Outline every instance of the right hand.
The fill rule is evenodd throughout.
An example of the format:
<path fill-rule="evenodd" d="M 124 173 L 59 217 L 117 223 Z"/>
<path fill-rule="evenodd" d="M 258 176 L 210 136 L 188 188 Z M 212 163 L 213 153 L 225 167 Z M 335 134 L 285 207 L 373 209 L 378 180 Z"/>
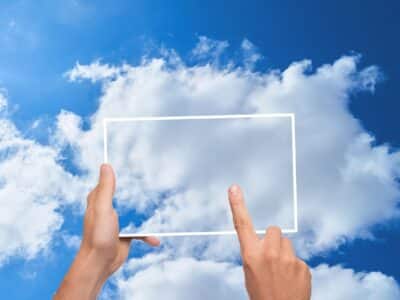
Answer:
<path fill-rule="evenodd" d="M 269 227 L 264 237 L 260 239 L 255 232 L 251 219 L 245 205 L 243 194 L 239 186 L 234 185 L 229 188 L 228 195 L 233 217 L 234 225 L 239 238 L 247 291 L 251 300 L 309 300 L 311 296 L 311 274 L 307 265 L 296 256 L 290 240 L 283 236 L 279 227 Z"/>

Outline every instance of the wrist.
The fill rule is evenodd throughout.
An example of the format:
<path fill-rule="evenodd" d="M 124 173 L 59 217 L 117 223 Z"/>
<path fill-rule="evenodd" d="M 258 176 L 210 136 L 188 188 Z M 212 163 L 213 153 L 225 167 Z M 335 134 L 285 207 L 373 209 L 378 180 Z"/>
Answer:
<path fill-rule="evenodd" d="M 109 266 L 105 262 L 103 258 L 101 257 L 97 251 L 93 249 L 89 249 L 81 248 L 78 252 L 74 261 L 77 266 L 77 268 L 81 269 L 82 275 L 86 276 L 86 274 L 92 278 L 97 280 L 93 280 L 93 283 L 100 284 L 100 288 L 110 275 Z"/>
<path fill-rule="evenodd" d="M 84 248 L 81 248 L 78 252 L 76 256 L 55 297 L 55 299 L 96 299 L 103 285 L 107 279 L 110 273 L 108 269 L 101 260 L 96 252 L 92 250 Z"/>

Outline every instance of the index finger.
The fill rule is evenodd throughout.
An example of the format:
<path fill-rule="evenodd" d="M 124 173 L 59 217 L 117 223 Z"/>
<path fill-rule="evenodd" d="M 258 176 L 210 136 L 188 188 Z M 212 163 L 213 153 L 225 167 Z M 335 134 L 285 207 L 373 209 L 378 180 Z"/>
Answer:
<path fill-rule="evenodd" d="M 254 243 L 258 238 L 254 230 L 252 222 L 249 214 L 245 205 L 243 194 L 239 186 L 237 185 L 233 185 L 229 188 L 228 195 L 231 209 L 232 213 L 234 226 L 237 233 L 242 250 L 249 245 Z"/>

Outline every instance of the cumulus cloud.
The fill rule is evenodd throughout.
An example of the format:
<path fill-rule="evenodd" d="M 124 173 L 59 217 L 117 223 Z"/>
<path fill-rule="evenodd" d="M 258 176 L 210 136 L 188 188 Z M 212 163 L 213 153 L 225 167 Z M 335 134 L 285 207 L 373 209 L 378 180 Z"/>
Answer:
<path fill-rule="evenodd" d="M 86 183 L 96 179 L 98 166 L 103 161 L 103 117 L 116 117 L 252 113 L 296 113 L 300 233 L 293 237 L 298 250 L 304 258 L 317 252 L 334 248 L 345 240 L 368 235 L 369 228 L 373 225 L 398 216 L 399 187 L 396 181 L 399 175 L 400 154 L 386 145 L 376 145 L 373 136 L 367 133 L 347 108 L 349 99 L 359 92 L 373 92 L 381 75 L 376 66 L 357 69 L 358 56 L 345 56 L 313 70 L 308 60 L 293 63 L 283 71 L 253 72 L 250 65 L 246 68 L 208 64 L 189 66 L 172 50 L 164 50 L 164 57 L 144 60 L 138 65 L 113 66 L 96 61 L 88 65 L 78 64 L 65 75 L 72 81 L 87 80 L 100 81 L 103 87 L 98 109 L 90 118 L 89 129 L 82 129 L 82 117 L 64 110 L 57 117 L 57 129 L 52 146 L 45 146 L 23 136 L 7 117 L 1 119 L 0 201 L 7 210 L 1 216 L 0 262 L 16 254 L 30 258 L 47 249 L 52 238 L 62 225 L 63 218 L 59 210 L 64 203 L 73 203 L 86 192 Z M 239 144 L 233 142 L 244 132 L 223 125 L 203 137 L 204 148 L 195 149 L 199 142 L 196 136 L 184 132 L 181 137 L 194 152 L 180 148 L 162 153 L 170 146 L 161 127 L 152 132 L 160 137 L 164 147 L 146 147 L 152 135 L 143 128 L 132 131 L 119 130 L 111 141 L 123 155 L 114 161 L 118 177 L 117 207 L 124 213 L 134 208 L 145 215 L 143 226 L 156 230 L 168 225 L 175 229 L 209 225 L 228 224 L 229 214 L 224 193 L 230 181 L 243 183 L 251 210 L 267 217 L 266 223 L 280 219 L 278 207 L 266 209 L 259 193 L 270 185 L 275 193 L 272 203 L 279 204 L 283 194 L 289 190 L 287 180 L 277 180 L 280 171 L 285 173 L 290 167 L 290 156 L 281 147 L 259 148 L 247 141 Z M 216 238 L 183 238 L 166 240 L 161 253 L 132 260 L 115 280 L 121 298 L 135 297 L 150 299 L 163 290 L 167 298 L 187 298 L 189 291 L 200 291 L 196 295 L 213 299 L 244 298 L 241 268 L 237 264 L 238 248 L 235 236 Z M 323 265 L 314 269 L 314 299 L 344 298 L 379 299 L 398 299 L 399 289 L 393 279 L 380 273 L 355 273 L 351 270 Z M 268 167 L 260 163 L 255 176 L 263 181 L 250 180 L 246 185 L 247 172 L 238 172 L 241 176 L 235 177 L 233 160 L 225 156 L 224 147 L 215 147 L 219 131 L 230 133 L 223 137 L 238 154 L 260 149 L 250 162 L 276 163 L 282 167 Z M 227 44 L 200 39 L 195 55 L 212 60 L 221 55 Z M 62 146 L 73 149 L 73 161 L 85 174 L 78 178 L 64 170 L 59 162 Z M 269 137 L 255 139 L 261 146 L 268 142 L 275 146 L 279 144 L 278 136 L 290 136 L 283 125 L 262 131 Z M 244 40 L 242 47 L 247 63 L 255 63 L 259 57 L 252 57 L 253 45 Z M 68 245 L 75 247 L 80 239 L 67 234 L 63 237 Z M 3 111 L 7 109 L 7 100 L 2 95 L 0 105 Z M 183 188 L 189 180 L 203 184 Z M 132 143 L 131 133 L 144 137 Z M 218 174 L 216 166 L 228 172 Z M 216 162 L 210 153 L 219 153 Z M 213 199 L 221 199 L 215 207 Z M 246 166 L 235 166 L 243 171 Z M 133 172 L 127 167 L 134 165 Z"/>
<path fill-rule="evenodd" d="M 246 292 L 244 289 L 241 267 L 228 263 L 219 263 L 212 261 L 199 261 L 192 258 L 182 258 L 175 260 L 171 260 L 165 259 L 165 256 L 152 256 L 139 260 L 131 260 L 124 269 L 125 274 L 116 279 L 117 293 L 121 299 L 159 299 L 161 293 L 164 299 L 191 299 L 195 300 L 200 299 L 246 299 Z"/>
<path fill-rule="evenodd" d="M 381 74 L 374 65 L 360 70 L 356 68 L 360 56 L 343 56 L 331 64 L 322 65 L 314 70 L 308 60 L 293 63 L 283 71 L 253 72 L 240 68 L 217 66 L 211 64 L 188 66 L 182 62 L 172 67 L 162 58 L 150 59 L 136 66 L 125 65 L 111 67 L 118 73 L 116 77 L 105 82 L 98 110 L 91 118 L 91 130 L 83 131 L 76 122 L 73 130 L 79 138 L 70 138 L 62 129 L 66 120 L 60 121 L 60 134 L 76 148 L 79 165 L 93 173 L 102 159 L 102 120 L 106 117 L 119 117 L 248 113 L 284 113 L 291 112 L 296 114 L 300 233 L 295 236 L 297 248 L 304 257 L 316 252 L 331 249 L 345 240 L 367 235 L 369 226 L 398 216 L 399 189 L 396 179 L 399 174 L 400 154 L 386 145 L 375 145 L 374 139 L 351 114 L 348 107 L 349 99 L 357 93 L 367 91 L 372 92 Z M 180 220 L 179 226 L 191 227 L 209 215 L 207 198 L 209 192 L 213 187 L 222 192 L 228 187 L 223 184 L 210 186 L 205 194 L 204 187 L 187 190 L 179 189 L 180 185 L 167 176 L 162 177 L 168 179 L 162 190 L 165 202 L 147 207 L 145 224 L 151 224 L 152 229 Z M 135 180 L 151 177 L 151 171 L 143 166 L 132 171 L 130 179 L 118 180 L 119 190 L 130 196 L 131 204 L 140 208 L 143 203 L 153 203 L 160 193 L 159 185 L 147 186 L 145 193 L 139 193 L 135 188 Z M 217 250 L 233 243 L 235 239 L 221 238 L 212 242 L 208 239 L 198 239 L 197 243 L 206 247 L 195 247 L 210 255 L 228 255 L 229 250 L 222 253 Z M 164 158 L 168 170 L 174 170 L 174 174 L 183 171 L 181 162 L 194 166 L 194 159 L 187 159 L 182 148 L 170 161 Z M 119 146 L 122 160 L 134 157 L 132 138 L 122 134 L 117 138 L 126 143 Z M 266 170 L 261 184 L 272 184 L 276 192 L 288 190 L 287 181 L 275 182 L 273 177 Z M 158 164 L 163 157 L 162 149 L 152 148 L 147 152 L 145 146 L 140 155 L 149 154 L 147 162 L 153 157 Z M 261 203 L 253 198 L 254 189 L 245 191 L 255 212 Z M 268 211 L 271 220 L 276 220 L 278 211 Z M 279 157 L 280 151 L 262 158 L 266 161 L 271 157 Z M 198 141 L 194 138 L 188 141 L 194 149 Z M 239 152 L 246 153 L 246 145 L 241 144 Z M 200 219 L 184 218 L 191 215 L 199 215 Z M 123 197 L 117 197 L 117 202 L 121 207 Z M 203 155 L 210 158 L 213 154 L 205 151 Z M 205 173 L 199 172 L 196 176 L 199 180 Z M 189 197 L 195 201 L 184 201 Z M 179 243 L 186 243 L 181 238 Z"/>
<path fill-rule="evenodd" d="M 247 192 L 250 200 L 248 206 L 258 229 L 264 229 L 267 225 L 278 224 L 283 228 L 290 229 L 294 227 L 294 219 L 291 148 L 291 121 L 289 117 L 284 118 L 250 119 L 163 121 L 140 123 L 108 123 L 109 160 L 115 168 L 120 185 L 116 197 L 121 205 L 133 207 L 137 210 L 145 210 L 157 205 L 156 210 L 150 220 L 143 225 L 144 232 L 198 231 L 233 230 L 228 204 L 226 198 L 226 189 L 232 182 L 239 182 Z M 280 183 L 287 185 L 285 189 L 276 189 Z"/>
<path fill-rule="evenodd" d="M 63 204 L 70 203 L 77 201 L 81 185 L 77 179 L 61 167 L 59 163 L 60 157 L 59 151 L 55 148 L 38 144 L 33 140 L 25 138 L 12 122 L 6 117 L 0 117 L 0 204 L 3 209 L 0 212 L 0 265 L 10 258 L 17 255 L 29 259 L 34 257 L 39 253 L 49 248 L 51 240 L 63 223 L 63 217 L 59 210 Z M 3 109 L 7 108 L 7 101 L 4 95 L 0 95 Z"/>
<path fill-rule="evenodd" d="M 241 267 L 236 264 L 189 258 L 172 259 L 168 255 L 162 254 L 156 255 L 152 254 L 140 259 L 131 259 L 126 265 L 121 273 L 114 279 L 118 294 L 121 299 L 158 299 L 161 293 L 166 300 L 171 299 L 177 300 L 184 299 L 247 299 Z M 352 270 L 337 266 L 330 267 L 325 264 L 312 269 L 313 281 L 312 300 L 345 300 L 349 299 L 384 300 L 394 300 L 400 298 L 400 288 L 394 279 L 379 272 L 363 273 L 357 273 Z"/>
<path fill-rule="evenodd" d="M 380 299 L 385 300 L 392 300 L 399 299 L 400 295 L 400 288 L 394 279 L 379 272 L 364 273 L 364 272 L 357 273 L 350 269 L 345 269 L 339 266 L 330 267 L 326 265 L 321 265 L 312 270 L 313 278 L 313 293 L 312 300 L 318 300 L 320 299 L 329 300 L 361 299 L 372 300 Z"/>
<path fill-rule="evenodd" d="M 65 74 L 71 81 L 88 80 L 103 84 L 98 110 L 91 116 L 88 129 L 83 129 L 82 116 L 63 110 L 57 117 L 56 129 L 51 145 L 42 145 L 22 135 L 8 117 L 6 97 L 0 93 L 0 110 L 5 115 L 0 118 L 0 202 L 7 209 L 0 212 L 0 263 L 17 254 L 30 259 L 46 249 L 63 222 L 62 206 L 80 201 L 87 190 L 87 183 L 96 181 L 99 164 L 103 161 L 103 117 L 116 117 L 256 113 L 296 113 L 299 208 L 299 233 L 293 236 L 298 251 L 304 257 L 333 248 L 349 239 L 368 236 L 370 226 L 398 216 L 400 154 L 388 145 L 376 145 L 374 139 L 351 114 L 348 107 L 350 98 L 361 92 L 373 92 L 381 76 L 377 67 L 357 68 L 359 56 L 344 56 L 331 63 L 313 69 L 309 60 L 295 62 L 283 70 L 252 72 L 253 64 L 259 59 L 251 42 L 246 40 L 242 44 L 244 61 L 237 65 L 219 65 L 218 60 L 229 43 L 200 37 L 192 56 L 212 63 L 187 65 L 175 51 L 165 49 L 161 58 L 145 59 L 138 65 L 113 66 L 97 60 L 88 65 L 78 64 Z M 244 138 L 251 138 L 240 126 L 233 130 L 228 125 L 218 126 L 202 137 L 203 148 L 195 148 L 199 143 L 198 136 L 189 134 L 179 126 L 174 131 L 182 130 L 181 138 L 186 141 L 189 151 L 183 147 L 175 149 L 169 143 L 177 134 L 170 139 L 164 136 L 163 126 L 152 132 L 144 128 L 136 128 L 114 134 L 111 141 L 121 155 L 113 160 L 118 176 L 117 206 L 120 211 L 126 213 L 133 209 L 144 216 L 144 228 L 158 230 L 167 225 L 171 228 L 191 228 L 227 224 L 229 216 L 225 193 L 229 181 L 234 181 L 244 185 L 248 203 L 259 225 L 280 220 L 286 215 L 282 200 L 290 189 L 287 180 L 277 180 L 290 169 L 290 155 L 286 154 L 288 141 L 278 139 L 290 135 L 285 125 L 263 128 L 264 139 L 257 137 L 258 147 Z M 214 238 L 182 238 L 165 240 L 162 252 L 131 260 L 116 279 L 117 289 L 123 299 L 133 297 L 151 299 L 162 291 L 166 299 L 192 298 L 198 296 L 214 299 L 244 299 L 241 268 L 237 265 L 238 249 L 236 236 Z M 322 265 L 314 269 L 314 299 L 399 299 L 399 289 L 393 279 L 380 273 L 357 273 L 347 269 Z M 253 151 L 248 165 L 235 165 L 218 142 L 219 137 L 239 154 Z M 60 162 L 63 146 L 73 149 L 73 162 L 85 175 L 73 175 L 65 170 Z M 67 233 L 63 237 L 67 245 L 75 248 L 80 239 Z M 274 207 L 268 207 L 260 195 L 269 189 Z M 155 133 L 163 147 L 147 147 Z M 249 169 L 255 169 L 254 177 L 261 180 L 249 180 Z M 202 184 L 187 187 L 188 180 Z M 140 139 L 132 139 L 132 132 L 136 137 L 140 132 Z M 235 138 L 245 142 L 235 144 Z M 247 172 L 235 172 L 236 167 Z M 218 136 L 218 132 L 230 134 Z M 262 148 L 269 142 L 270 148 Z"/>

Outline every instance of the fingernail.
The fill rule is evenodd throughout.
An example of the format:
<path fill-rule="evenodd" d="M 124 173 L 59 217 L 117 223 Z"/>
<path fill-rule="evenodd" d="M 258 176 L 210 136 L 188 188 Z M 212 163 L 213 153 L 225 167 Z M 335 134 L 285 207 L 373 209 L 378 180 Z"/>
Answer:
<path fill-rule="evenodd" d="M 110 170 L 110 166 L 107 164 L 102 164 L 100 170 L 101 173 L 103 174 L 107 174 Z"/>
<path fill-rule="evenodd" d="M 229 192 L 231 195 L 235 195 L 239 194 L 240 190 L 239 186 L 235 184 L 233 185 L 229 188 Z"/>

